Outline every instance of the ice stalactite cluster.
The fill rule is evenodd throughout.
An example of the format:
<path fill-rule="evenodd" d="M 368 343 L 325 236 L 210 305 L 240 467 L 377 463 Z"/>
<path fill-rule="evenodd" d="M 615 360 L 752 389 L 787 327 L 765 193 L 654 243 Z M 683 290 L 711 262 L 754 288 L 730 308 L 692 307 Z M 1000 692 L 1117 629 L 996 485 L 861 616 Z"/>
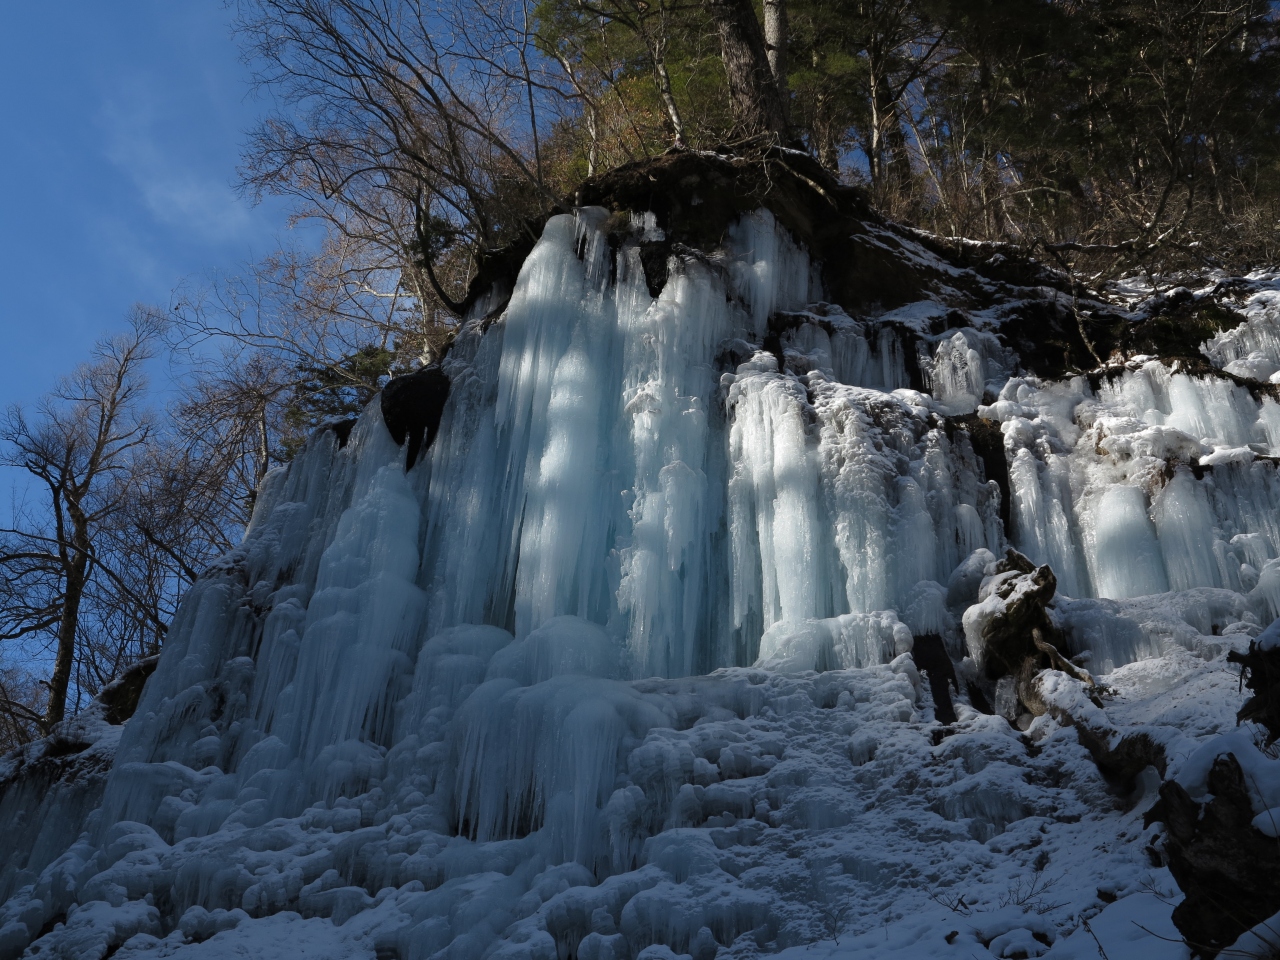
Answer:
<path fill-rule="evenodd" d="M 1001 421 L 1010 477 L 1013 543 L 1035 561 L 1051 563 L 1067 596 L 1121 599 L 1215 587 L 1250 597 L 1258 618 L 1268 620 L 1280 614 L 1276 585 L 1280 580 L 1280 486 L 1272 458 L 1280 454 L 1272 424 L 1280 409 L 1269 395 L 1258 398 L 1229 379 L 1173 371 L 1160 361 L 1149 360 L 1110 370 L 1095 390 L 1082 377 L 1065 384 L 1042 385 L 1012 378 L 994 403 L 979 412 Z M 1118 665 L 1132 657 L 1107 657 Z"/>
<path fill-rule="evenodd" d="M 502 320 L 481 337 L 476 325 L 463 334 L 445 366 L 455 383 L 438 442 L 416 482 L 424 486 L 423 562 L 418 582 L 429 595 L 426 635 L 459 623 L 496 622 L 521 637 L 552 617 L 571 614 L 599 624 L 621 644 L 628 675 L 677 676 L 754 662 L 769 628 L 846 615 L 868 616 L 901 605 L 920 581 L 942 582 L 971 549 L 1001 545 L 996 492 L 982 482 L 962 439 L 953 445 L 926 396 L 909 391 L 902 336 L 890 325 L 863 324 L 822 303 L 805 310 L 821 293 L 809 259 L 764 212 L 743 218 L 730 233 L 728 253 L 716 259 L 685 258 L 657 300 L 649 295 L 637 245 L 609 246 L 601 211 L 552 219 L 523 272 Z M 832 663 L 883 662 L 883 651 L 855 653 Z M 761 348 L 776 333 L 775 352 Z"/>
<path fill-rule="evenodd" d="M 978 407 L 978 415 L 1000 421 L 1009 473 L 1012 542 L 1037 563 L 1050 563 L 1057 576 L 1061 593 L 1073 598 L 1099 597 L 1120 600 L 1194 591 L 1211 610 L 1234 609 L 1234 614 L 1205 613 L 1214 621 L 1214 632 L 1243 617 L 1256 624 L 1280 616 L 1280 486 L 1274 464 L 1280 452 L 1279 406 L 1264 382 L 1251 388 L 1237 377 L 1261 380 L 1280 360 L 1274 291 L 1266 287 L 1243 304 L 1244 322 L 1204 343 L 1203 352 L 1215 365 L 1238 378 L 1201 373 L 1148 356 L 1084 377 L 1049 383 L 1018 376 L 1007 379 L 992 402 Z M 1159 652 L 1164 636 L 1152 635 L 1135 644 L 1130 627 L 1114 621 L 1079 642 L 1098 655 L 1098 667 L 1113 666 Z M 1087 621 L 1096 603 L 1075 606 Z"/>
<path fill-rule="evenodd" d="M 378 884 L 439 886 L 448 876 L 517 870 L 506 898 L 526 897 L 532 875 L 564 862 L 603 878 L 655 859 L 686 875 L 685 852 L 651 853 L 647 838 L 708 819 L 700 793 L 722 780 L 770 770 L 756 748 L 718 746 L 703 759 L 675 751 L 661 731 L 758 714 L 768 701 L 749 681 L 726 676 L 684 692 L 632 678 L 685 676 L 762 662 L 794 670 L 885 665 L 911 648 L 911 628 L 939 630 L 949 616 L 942 581 L 975 548 L 999 549 L 998 490 L 984 481 L 963 435 L 951 440 L 927 396 L 907 389 L 906 348 L 898 329 L 855 321 L 821 301 L 815 268 L 765 211 L 742 218 L 722 255 L 679 259 L 659 297 L 650 296 L 636 240 L 656 235 L 651 218 L 638 218 L 620 246 L 607 235 L 603 210 L 552 218 L 498 320 L 470 320 L 444 363 L 452 384 L 437 443 L 411 472 L 372 406 L 341 445 L 322 431 L 289 468 L 269 476 L 245 542 L 194 587 L 174 625 L 163 660 L 123 740 L 86 841 L 46 869 L 75 876 L 117 907 L 140 895 L 99 852 L 132 823 L 170 852 L 148 883 L 171 882 L 170 911 L 245 909 L 255 916 L 308 902 L 365 904 L 349 884 L 375 882 L 351 859 L 272 879 L 210 851 L 211 838 L 270 835 L 274 822 L 385 830 L 390 817 L 413 822 L 412 870 L 377 866 Z M 708 928 L 725 943 L 755 925 L 747 896 Z M 758 791 L 718 799 L 734 819 L 768 818 L 769 799 Z M 8 892 L 36 878 L 56 850 L 7 865 Z M 439 934 L 437 914 L 423 907 L 422 943 Z M 60 899 L 28 893 L 49 908 L 32 933 L 58 912 Z M 490 943 L 496 928 L 449 935 Z M 911 716 L 910 696 L 894 715 Z"/>
<path fill-rule="evenodd" d="M 950 414 L 966 414 L 974 412 L 993 388 L 997 390 L 1016 369 L 1016 355 L 1001 344 L 992 333 L 968 327 L 933 339 L 937 342 L 922 339 L 918 345 L 919 361 L 926 388 L 941 411 Z"/>
<path fill-rule="evenodd" d="M 1280 604 L 1280 490 L 1265 455 L 1280 454 L 1280 407 L 1230 382 L 1136 362 L 1097 381 L 1042 382 L 1023 375 L 991 318 L 972 327 L 853 317 L 824 300 L 817 268 L 765 210 L 740 218 L 719 252 L 673 252 L 664 288 L 651 296 L 639 242 L 663 240 L 650 214 L 626 224 L 592 207 L 550 219 L 499 315 L 476 310 L 442 363 L 451 385 L 436 441 L 410 471 L 373 404 L 343 442 L 321 430 L 291 465 L 268 476 L 244 542 L 193 585 L 170 631 L 163 657 L 119 743 L 96 810 L 70 824 L 63 844 L 13 845 L 0 865 L 0 957 L 19 954 L 34 939 L 65 956 L 153 956 L 250 929 L 269 940 L 281 915 L 350 937 L 348 956 L 657 959 L 675 951 L 702 960 L 812 942 L 836 909 L 817 894 L 830 888 L 889 911 L 900 865 L 865 837 L 823 854 L 827 840 L 876 806 L 882 783 L 922 764 L 933 713 L 909 654 L 918 635 L 939 635 L 958 661 L 965 654 L 960 623 L 1008 541 L 1058 572 L 1062 626 L 1076 647 L 1116 667 L 1175 645 L 1204 651 L 1205 636 L 1249 629 Z M 1097 774 L 1079 773 L 1080 793 L 1018 779 L 1048 776 L 1003 723 L 959 703 L 968 739 L 947 745 L 892 846 L 939 842 L 953 860 L 1032 817 L 1077 819 Z M 1002 424 L 1009 502 L 963 426 L 975 414 Z M 807 850 L 802 876 L 787 850 Z"/>
<path fill-rule="evenodd" d="M 1219 333 L 1202 345 L 1201 350 L 1215 365 L 1233 374 L 1261 381 L 1276 382 L 1276 375 L 1280 370 L 1280 317 L 1280 294 L 1270 284 L 1248 296 L 1241 311 L 1247 319 L 1244 323 Z M 1264 273 L 1257 273 L 1246 279 L 1265 283 L 1274 278 Z"/>

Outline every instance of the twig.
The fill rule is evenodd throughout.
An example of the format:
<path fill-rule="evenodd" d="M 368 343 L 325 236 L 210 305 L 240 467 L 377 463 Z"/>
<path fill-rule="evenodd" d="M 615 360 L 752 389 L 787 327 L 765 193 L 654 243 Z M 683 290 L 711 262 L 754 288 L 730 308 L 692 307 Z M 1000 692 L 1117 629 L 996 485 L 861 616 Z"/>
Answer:
<path fill-rule="evenodd" d="M 935 891 L 928 894 L 929 898 L 950 910 L 962 916 L 969 916 L 972 912 L 970 904 L 966 903 L 963 894 L 958 895 L 954 898 L 948 898 Z"/>
<path fill-rule="evenodd" d="M 1094 940 L 1098 950 L 1103 960 L 1110 960 L 1100 940 L 1091 927 L 1088 920 L 1082 918 L 1082 924 L 1084 928 Z"/>

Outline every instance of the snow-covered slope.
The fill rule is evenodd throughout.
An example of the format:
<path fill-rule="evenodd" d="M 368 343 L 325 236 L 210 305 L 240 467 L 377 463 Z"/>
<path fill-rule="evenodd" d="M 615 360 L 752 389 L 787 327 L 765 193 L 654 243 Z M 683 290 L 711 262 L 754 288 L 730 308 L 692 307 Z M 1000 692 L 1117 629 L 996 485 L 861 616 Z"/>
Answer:
<path fill-rule="evenodd" d="M 1094 373 L 1050 381 L 1032 376 L 1006 326 L 1055 292 L 985 281 L 897 231 L 868 237 L 937 279 L 923 300 L 853 316 L 824 300 L 825 276 L 765 208 L 736 220 L 720 250 L 673 249 L 656 298 L 641 253 L 666 239 L 651 216 L 618 217 L 590 206 L 550 220 L 509 297 L 478 304 L 442 365 L 452 384 L 437 439 L 411 470 L 372 404 L 348 436 L 321 430 L 291 466 L 268 477 L 245 542 L 191 588 L 106 778 L 39 816 L 61 825 L 55 839 L 17 840 L 35 803 L 9 786 L 0 805 L 0 956 L 113 957 L 526 957 L 593 960 L 735 957 L 802 949 L 874 957 L 1093 955 L 1175 957 L 1167 901 L 1178 894 L 1141 819 L 1160 777 L 1151 770 L 1116 792 L 1060 715 L 995 717 L 977 708 L 995 692 L 966 655 L 966 614 L 1010 543 L 1058 575 L 1052 616 L 1077 658 L 1107 683 L 1106 721 L 1118 731 L 1144 731 L 1163 746 L 1171 777 L 1204 739 L 1230 731 L 1242 698 L 1224 659 L 1280 613 L 1280 406 L 1258 376 L 1280 363 L 1276 286 L 1257 276 L 1239 304 L 1248 321 L 1204 347 L 1234 378 L 1133 356 Z M 911 653 L 923 636 L 939 637 L 959 665 L 958 721 L 944 727 Z"/>

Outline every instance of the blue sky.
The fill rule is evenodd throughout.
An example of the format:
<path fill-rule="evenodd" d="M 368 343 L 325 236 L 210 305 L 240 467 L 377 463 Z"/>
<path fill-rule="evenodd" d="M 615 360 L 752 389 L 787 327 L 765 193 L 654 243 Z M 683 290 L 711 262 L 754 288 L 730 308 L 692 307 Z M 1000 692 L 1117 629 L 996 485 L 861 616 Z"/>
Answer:
<path fill-rule="evenodd" d="M 82 358 L 100 335 L 121 328 L 133 302 L 165 303 L 181 280 L 234 270 L 288 239 L 287 211 L 280 201 L 255 206 L 238 196 L 233 186 L 244 133 L 271 105 L 250 92 L 249 77 L 230 32 L 231 13 L 220 0 L 55 0 L 44 4 L 7 0 L 0 4 L 0 305 L 0 405 L 34 400 Z"/>

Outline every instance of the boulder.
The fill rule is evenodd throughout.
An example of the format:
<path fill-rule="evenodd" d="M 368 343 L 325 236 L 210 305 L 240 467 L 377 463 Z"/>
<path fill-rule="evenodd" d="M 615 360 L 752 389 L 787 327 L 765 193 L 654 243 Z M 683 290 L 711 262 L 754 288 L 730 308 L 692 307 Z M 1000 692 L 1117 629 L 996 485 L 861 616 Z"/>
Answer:
<path fill-rule="evenodd" d="M 397 445 L 407 445 L 405 469 L 410 470 L 415 464 L 421 451 L 429 449 L 436 436 L 450 388 L 449 377 L 436 365 L 430 365 L 410 374 L 391 379 L 381 391 L 380 404 L 383 420 Z"/>
<path fill-rule="evenodd" d="M 1256 829 L 1252 824 L 1255 814 L 1241 765 L 1233 754 L 1227 752 L 1215 759 L 1208 775 L 1208 795 L 1205 802 L 1195 801 L 1181 784 L 1171 779 L 1160 787 L 1160 799 L 1144 818 L 1147 825 L 1162 821 L 1166 829 L 1164 846 L 1167 865 L 1186 898 L 1173 910 L 1172 919 L 1196 957 L 1214 958 L 1247 930 L 1280 911 L 1280 843 Z"/>

